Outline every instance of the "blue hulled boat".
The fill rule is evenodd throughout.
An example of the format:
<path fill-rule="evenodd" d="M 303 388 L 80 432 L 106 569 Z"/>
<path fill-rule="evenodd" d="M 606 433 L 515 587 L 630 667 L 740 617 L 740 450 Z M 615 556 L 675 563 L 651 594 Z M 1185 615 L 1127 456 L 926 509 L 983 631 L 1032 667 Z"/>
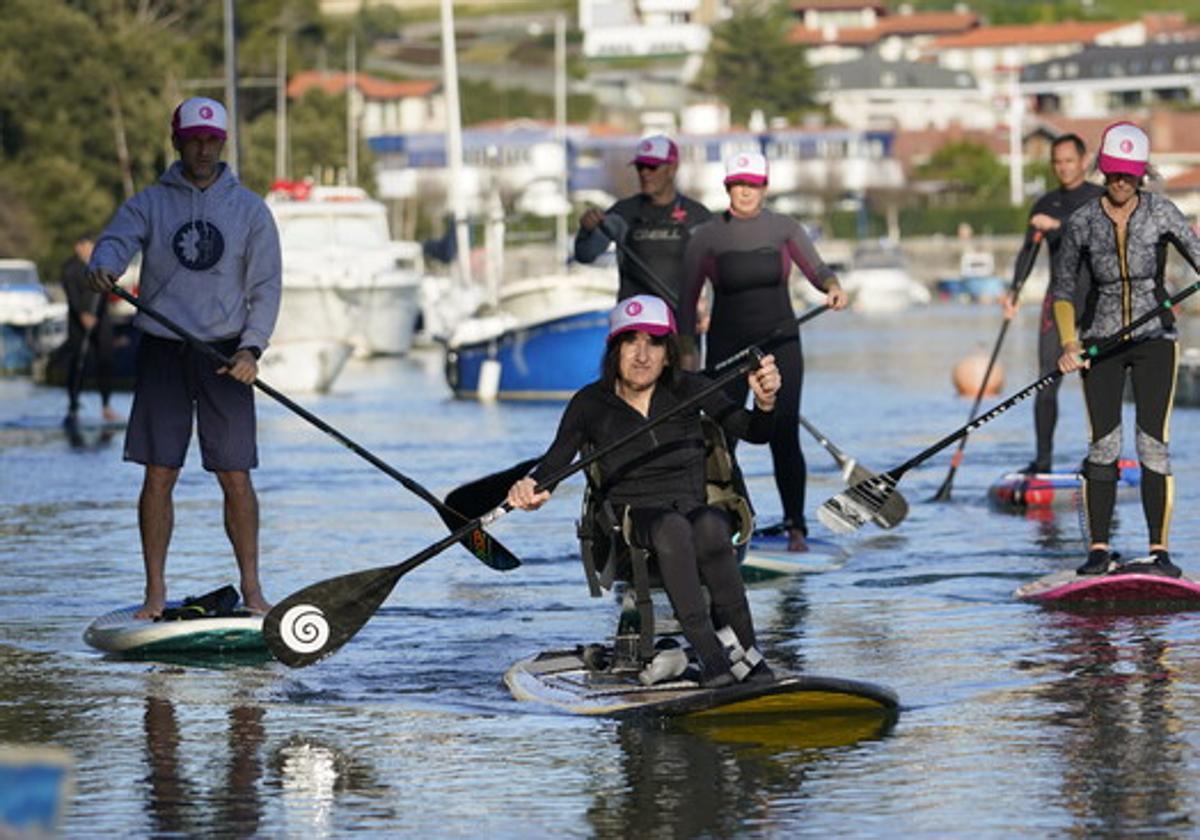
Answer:
<path fill-rule="evenodd" d="M 459 324 L 447 344 L 445 371 L 448 383 L 457 398 L 516 400 L 565 400 L 584 385 L 597 378 L 608 329 L 608 316 L 616 297 L 615 271 L 589 269 L 503 285 L 498 303 Z"/>

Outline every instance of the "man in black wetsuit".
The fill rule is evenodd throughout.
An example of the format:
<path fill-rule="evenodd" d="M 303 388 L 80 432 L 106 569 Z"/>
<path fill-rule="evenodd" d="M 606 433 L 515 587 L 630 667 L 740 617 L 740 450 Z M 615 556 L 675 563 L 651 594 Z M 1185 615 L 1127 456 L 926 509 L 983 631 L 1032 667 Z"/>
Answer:
<path fill-rule="evenodd" d="M 1024 258 L 1028 251 L 1037 247 L 1035 236 L 1039 231 L 1048 245 L 1051 269 L 1051 282 L 1042 301 L 1038 342 L 1039 376 L 1044 376 L 1056 369 L 1061 351 L 1060 337 L 1053 313 L 1050 289 L 1055 283 L 1054 273 L 1062 238 L 1062 225 L 1077 208 L 1104 195 L 1104 188 L 1085 180 L 1088 161 L 1084 141 L 1077 134 L 1065 134 L 1055 139 L 1051 149 L 1051 162 L 1060 186 L 1040 197 L 1032 208 L 1025 240 L 1016 261 L 1016 271 L 1024 270 L 1024 276 L 1014 276 L 1013 283 L 1023 283 L 1035 261 Z M 1044 473 L 1052 470 L 1053 435 L 1057 419 L 1057 395 L 1062 379 L 1056 379 L 1051 385 L 1038 391 L 1034 401 L 1036 452 L 1034 460 L 1023 469 L 1025 473 Z M 1086 277 L 1076 284 L 1075 311 L 1083 313 L 1089 285 Z M 1011 318 L 1017 309 L 1007 295 L 1003 298 L 1006 318 Z"/>
<path fill-rule="evenodd" d="M 632 253 L 677 295 L 680 287 L 684 251 L 692 231 L 712 217 L 709 209 L 676 191 L 675 182 L 679 156 L 677 144 L 662 134 L 640 140 L 635 158 L 631 162 L 637 169 L 641 193 L 619 201 L 603 213 L 593 207 L 583 214 L 575 242 L 575 257 L 579 262 L 590 263 L 608 248 L 612 237 L 618 240 L 618 263 L 620 275 L 619 301 L 638 294 L 659 294 L 660 290 L 626 254 L 626 250 Z"/>
<path fill-rule="evenodd" d="M 89 350 L 94 348 L 97 387 L 100 394 L 102 419 L 107 422 L 115 422 L 120 418 L 111 406 L 114 345 L 112 326 L 107 310 L 107 296 L 89 288 L 86 275 L 87 268 L 94 246 L 94 237 L 90 234 L 83 234 L 75 242 L 72 255 L 62 266 L 60 281 L 67 298 L 69 311 L 67 345 L 69 349 L 67 375 L 69 405 L 64 424 L 71 425 L 77 423 L 83 379 L 83 363 Z"/>

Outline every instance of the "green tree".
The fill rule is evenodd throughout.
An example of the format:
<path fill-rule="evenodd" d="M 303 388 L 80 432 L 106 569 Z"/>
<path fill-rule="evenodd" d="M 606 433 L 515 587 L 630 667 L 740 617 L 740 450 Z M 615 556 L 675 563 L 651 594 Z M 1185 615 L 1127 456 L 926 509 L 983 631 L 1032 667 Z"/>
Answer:
<path fill-rule="evenodd" d="M 730 109 L 733 120 L 743 123 L 755 109 L 761 110 L 767 118 L 782 116 L 791 119 L 814 107 L 812 76 L 802 48 L 789 42 L 788 34 L 795 22 L 786 3 L 756 0 L 740 5 L 731 18 L 713 27 L 711 40 L 698 83 L 700 88 L 719 97 Z"/>
<path fill-rule="evenodd" d="M 916 174 L 921 180 L 946 182 L 951 188 L 940 196 L 942 203 L 973 205 L 1006 202 L 1008 193 L 1008 171 L 986 145 L 968 141 L 958 141 L 945 144 L 936 151 L 927 162 L 918 167 Z"/>

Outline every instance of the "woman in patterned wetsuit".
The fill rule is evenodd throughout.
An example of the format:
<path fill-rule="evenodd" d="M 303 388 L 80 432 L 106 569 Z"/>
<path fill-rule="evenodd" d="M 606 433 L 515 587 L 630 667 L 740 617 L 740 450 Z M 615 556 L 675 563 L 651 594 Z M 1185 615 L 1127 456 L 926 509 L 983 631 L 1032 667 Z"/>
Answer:
<path fill-rule="evenodd" d="M 1168 455 L 1169 426 L 1178 358 L 1178 346 L 1173 317 L 1169 309 L 1136 330 L 1117 350 L 1089 363 L 1080 361 L 1083 344 L 1110 337 L 1144 313 L 1158 309 L 1169 294 L 1163 286 L 1167 245 L 1172 243 L 1196 270 L 1200 270 L 1200 240 L 1176 205 L 1162 196 L 1142 190 L 1149 165 L 1149 138 L 1133 123 L 1118 122 L 1105 129 L 1097 164 L 1105 179 L 1105 195 L 1079 208 L 1068 220 L 1054 275 L 1054 311 L 1064 349 L 1058 366 L 1065 374 L 1084 367 L 1082 378 L 1091 431 L 1089 449 L 1083 468 L 1084 499 L 1091 539 L 1087 561 L 1076 570 L 1082 575 L 1104 574 L 1118 569 L 1144 571 L 1178 577 L 1182 571 L 1170 560 L 1167 545 L 1174 490 Z M 1121 416 L 1123 390 L 1127 371 L 1132 383 L 1136 409 L 1136 446 L 1141 467 L 1141 497 L 1149 534 L 1149 556 L 1120 565 L 1109 544 L 1122 439 Z M 1082 269 L 1090 269 L 1092 287 L 1082 314 L 1075 311 L 1075 285 Z"/>
<path fill-rule="evenodd" d="M 711 282 L 714 296 L 707 338 L 707 366 L 721 362 L 795 317 L 789 293 L 789 279 L 793 262 L 816 288 L 826 293 L 829 307 L 842 310 L 848 299 L 832 271 L 819 257 L 809 237 L 795 220 L 764 208 L 769 173 L 764 155 L 740 152 L 727 160 L 725 184 L 731 202 L 728 210 L 695 230 L 685 252 L 679 314 L 680 335 L 692 341 L 686 351 L 694 364 L 697 327 L 696 309 L 705 280 Z M 789 536 L 789 551 L 806 551 L 807 528 L 804 512 L 806 467 L 799 441 L 798 421 L 804 370 L 799 331 L 765 347 L 774 355 L 783 380 L 776 408 L 777 418 L 770 444 L 776 483 Z M 729 393 L 739 404 L 746 400 L 746 383 L 736 383 Z"/>

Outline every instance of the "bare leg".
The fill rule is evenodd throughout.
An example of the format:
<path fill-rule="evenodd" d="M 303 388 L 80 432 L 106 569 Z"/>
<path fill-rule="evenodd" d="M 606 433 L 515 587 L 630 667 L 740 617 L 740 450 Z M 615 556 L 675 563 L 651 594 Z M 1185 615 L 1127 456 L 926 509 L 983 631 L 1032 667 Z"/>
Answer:
<path fill-rule="evenodd" d="M 144 481 L 139 500 L 138 514 L 145 574 L 145 593 L 143 607 L 134 615 L 138 618 L 153 618 L 161 615 L 166 603 L 165 564 L 173 529 L 174 514 L 172 492 L 180 471 L 176 468 L 149 465 L 145 467 Z"/>
<path fill-rule="evenodd" d="M 252 612 L 265 613 L 272 607 L 263 596 L 258 573 L 258 545 L 259 515 L 257 498 L 248 471 L 218 471 L 216 474 L 224 493 L 224 524 L 239 567 L 241 590 L 245 607 Z"/>

